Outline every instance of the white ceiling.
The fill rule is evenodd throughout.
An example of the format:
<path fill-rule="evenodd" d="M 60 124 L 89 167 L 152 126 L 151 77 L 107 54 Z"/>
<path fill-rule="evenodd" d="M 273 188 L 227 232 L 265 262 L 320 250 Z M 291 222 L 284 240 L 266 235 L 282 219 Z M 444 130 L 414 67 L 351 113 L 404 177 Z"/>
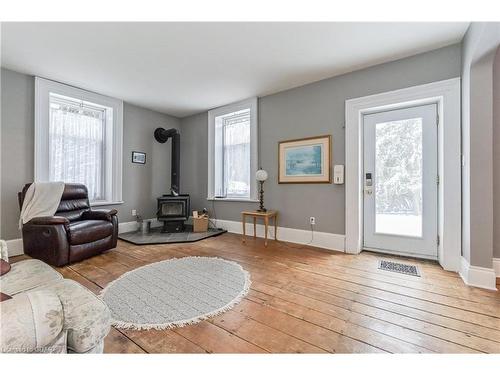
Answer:
<path fill-rule="evenodd" d="M 469 23 L 3 23 L 1 31 L 1 64 L 6 68 L 59 81 L 103 94 L 119 98 L 131 103 L 181 117 L 250 97 L 266 95 L 329 77 L 459 42 L 467 29 Z"/>

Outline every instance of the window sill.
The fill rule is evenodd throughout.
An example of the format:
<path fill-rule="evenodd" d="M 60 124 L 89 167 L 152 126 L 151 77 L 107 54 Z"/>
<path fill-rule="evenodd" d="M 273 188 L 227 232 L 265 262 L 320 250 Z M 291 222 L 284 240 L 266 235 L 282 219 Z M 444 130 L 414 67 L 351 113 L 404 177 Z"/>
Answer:
<path fill-rule="evenodd" d="M 259 200 L 252 199 L 238 198 L 213 198 L 207 197 L 207 201 L 218 201 L 237 202 L 255 203 L 259 203 Z"/>
<path fill-rule="evenodd" d="M 96 202 L 90 202 L 90 206 L 92 207 L 103 206 L 115 205 L 119 205 L 124 203 L 124 201 L 98 201 Z"/>

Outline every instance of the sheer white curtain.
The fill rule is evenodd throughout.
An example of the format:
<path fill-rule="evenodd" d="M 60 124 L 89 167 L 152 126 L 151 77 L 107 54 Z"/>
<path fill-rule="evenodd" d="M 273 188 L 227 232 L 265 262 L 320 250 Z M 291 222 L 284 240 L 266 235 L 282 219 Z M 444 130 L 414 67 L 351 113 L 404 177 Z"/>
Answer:
<path fill-rule="evenodd" d="M 49 181 L 63 181 L 69 183 L 81 183 L 87 185 L 90 201 L 103 200 L 105 195 L 103 186 L 104 158 L 105 110 L 88 106 L 78 102 L 73 103 L 55 98 L 51 98 L 50 109 L 49 136 Z"/>
<path fill-rule="evenodd" d="M 223 115 L 218 122 L 216 118 L 216 138 L 221 140 L 215 144 L 221 150 L 216 150 L 216 171 L 215 175 L 219 176 L 219 180 L 215 183 L 216 191 L 219 195 L 230 198 L 250 198 L 250 160 L 251 162 L 250 147 L 251 138 L 250 131 L 250 109 L 244 110 Z"/>
<path fill-rule="evenodd" d="M 225 184 L 227 188 L 227 196 L 232 197 L 241 197 L 250 198 L 250 121 L 249 114 L 245 115 L 226 123 L 224 127 L 224 168 Z"/>

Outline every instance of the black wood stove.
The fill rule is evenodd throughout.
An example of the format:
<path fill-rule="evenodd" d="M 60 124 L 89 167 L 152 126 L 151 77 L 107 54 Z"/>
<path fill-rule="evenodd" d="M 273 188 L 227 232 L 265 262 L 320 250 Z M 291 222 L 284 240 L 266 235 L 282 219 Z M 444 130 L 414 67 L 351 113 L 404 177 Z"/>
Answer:
<path fill-rule="evenodd" d="M 158 142 L 165 143 L 170 137 L 172 140 L 171 172 L 171 194 L 166 194 L 156 199 L 158 203 L 157 220 L 163 222 L 163 232 L 180 232 L 184 231 L 184 222 L 189 218 L 190 208 L 190 198 L 188 194 L 179 194 L 180 173 L 180 135 L 176 129 L 171 129 L 157 128 L 154 133 L 154 137 Z"/>
<path fill-rule="evenodd" d="M 180 232 L 184 231 L 184 222 L 189 219 L 190 205 L 190 199 L 189 195 L 164 195 L 161 197 L 157 198 L 158 203 L 157 218 L 158 220 L 163 222 L 163 232 Z"/>

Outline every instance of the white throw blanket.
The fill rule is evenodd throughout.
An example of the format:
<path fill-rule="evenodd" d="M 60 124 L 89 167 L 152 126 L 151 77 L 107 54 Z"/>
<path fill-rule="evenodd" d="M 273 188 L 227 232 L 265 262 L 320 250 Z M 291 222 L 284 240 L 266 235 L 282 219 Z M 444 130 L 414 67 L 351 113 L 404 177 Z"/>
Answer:
<path fill-rule="evenodd" d="M 2 240 L 0 240 L 0 259 L 1 259 L 7 262 L 9 261 L 8 258 L 8 252 L 7 245 L 6 241 Z"/>
<path fill-rule="evenodd" d="M 36 217 L 49 216 L 53 216 L 56 212 L 60 202 L 65 186 L 64 182 L 38 182 L 30 185 L 30 186 L 26 192 L 20 216 L 19 225 L 20 230 L 24 224 Z"/>

